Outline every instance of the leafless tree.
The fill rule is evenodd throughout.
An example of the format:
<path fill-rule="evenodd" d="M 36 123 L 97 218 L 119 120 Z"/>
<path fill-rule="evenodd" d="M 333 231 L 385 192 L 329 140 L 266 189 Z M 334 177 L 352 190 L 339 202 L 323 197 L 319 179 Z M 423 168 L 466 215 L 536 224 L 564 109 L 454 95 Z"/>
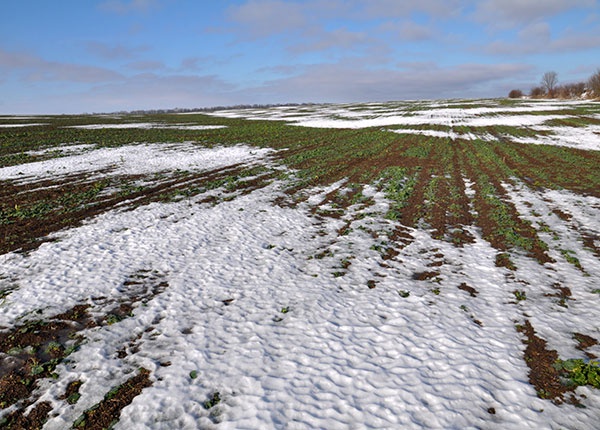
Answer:
<path fill-rule="evenodd" d="M 547 72 L 543 75 L 541 83 L 542 87 L 546 90 L 546 94 L 550 97 L 553 97 L 555 88 L 558 82 L 557 72 L 551 71 Z"/>
<path fill-rule="evenodd" d="M 521 98 L 523 97 L 523 93 L 521 90 L 517 89 L 514 89 L 510 91 L 508 97 L 511 98 L 515 99 L 517 98 Z"/>
<path fill-rule="evenodd" d="M 586 88 L 586 84 L 583 82 L 577 82 L 579 83 L 571 84 L 571 94 L 576 97 L 581 97 L 584 93 Z"/>
<path fill-rule="evenodd" d="M 599 69 L 589 78 L 588 83 L 588 89 L 592 94 L 592 95 L 596 97 L 600 97 L 600 69 Z"/>
<path fill-rule="evenodd" d="M 555 88 L 555 92 L 557 93 L 559 97 L 564 98 L 576 98 L 581 97 L 585 90 L 585 83 L 582 82 L 578 83 L 572 83 L 559 86 Z"/>
<path fill-rule="evenodd" d="M 537 86 L 539 87 L 533 87 L 530 91 L 530 96 L 534 98 L 539 98 L 544 96 L 545 94 L 544 88 Z"/>

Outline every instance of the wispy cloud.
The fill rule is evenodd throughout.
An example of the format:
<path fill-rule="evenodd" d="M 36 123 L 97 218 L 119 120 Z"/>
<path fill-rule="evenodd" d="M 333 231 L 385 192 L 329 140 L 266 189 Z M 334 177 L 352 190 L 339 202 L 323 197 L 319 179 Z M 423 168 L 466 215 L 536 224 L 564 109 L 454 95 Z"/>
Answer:
<path fill-rule="evenodd" d="M 229 54 L 231 55 L 223 56 L 210 55 L 204 56 L 196 56 L 186 57 L 181 60 L 178 71 L 183 72 L 197 72 L 208 69 L 212 67 L 219 67 L 229 65 L 237 58 L 240 58 L 240 54 Z"/>
<path fill-rule="evenodd" d="M 303 73 L 291 77 L 274 80 L 262 87 L 247 91 L 248 95 L 252 95 L 262 101 L 270 100 L 285 101 L 332 101 L 343 102 L 375 100 L 397 100 L 415 98 L 435 98 L 481 96 L 485 94 L 485 86 L 491 84 L 495 85 L 522 76 L 532 70 L 532 66 L 525 64 L 465 64 L 454 67 L 441 67 L 431 62 L 405 64 L 404 70 L 372 70 L 364 66 L 358 66 L 359 60 L 349 62 L 341 62 L 334 64 L 323 64 L 307 67 Z M 280 94 L 285 94 L 286 100 L 281 100 Z"/>
<path fill-rule="evenodd" d="M 303 7 L 296 3 L 291 3 L 278 0 L 251 0 L 243 4 L 229 7 L 226 14 L 230 20 L 240 26 L 238 29 L 246 32 L 252 37 L 256 38 L 269 36 L 275 34 L 306 28 L 308 21 L 303 11 Z"/>
<path fill-rule="evenodd" d="M 122 79 L 122 75 L 114 71 L 104 68 L 93 66 L 48 61 L 40 57 L 31 54 L 20 52 L 10 52 L 0 49 L 0 70 L 5 74 L 10 74 L 17 73 L 20 80 L 33 82 L 50 81 L 59 81 L 85 83 L 91 83 L 111 81 Z"/>
<path fill-rule="evenodd" d="M 567 10 L 579 7 L 586 8 L 592 8 L 598 5 L 596 0 L 487 0 L 477 3 L 475 11 L 473 15 L 478 21 L 485 22 L 499 28 L 507 28 L 529 23 L 536 20 L 542 20 Z"/>
<path fill-rule="evenodd" d="M 390 33 L 395 39 L 399 39 L 403 41 L 421 41 L 433 39 L 435 32 L 432 26 L 419 24 L 413 21 L 387 21 L 380 25 L 378 30 L 383 32 Z"/>
<path fill-rule="evenodd" d="M 365 32 L 358 32 L 350 31 L 344 28 L 329 31 L 320 31 L 309 40 L 303 43 L 299 43 L 291 46 L 289 51 L 296 53 L 323 51 L 331 49 L 344 49 L 347 54 L 358 49 L 371 40 Z"/>
<path fill-rule="evenodd" d="M 166 65 L 160 61 L 155 61 L 150 60 L 146 61 L 135 61 L 127 64 L 127 68 L 137 71 L 156 71 L 166 69 Z"/>
<path fill-rule="evenodd" d="M 159 0 L 132 0 L 128 1 L 124 0 L 107 0 L 99 4 L 99 9 L 108 12 L 123 15 L 128 13 L 143 12 L 148 12 L 159 7 Z"/>
<path fill-rule="evenodd" d="M 121 109 L 126 110 L 183 107 L 196 107 L 235 104 L 237 99 L 233 93 L 237 88 L 214 75 L 197 76 L 193 75 L 175 75 L 165 76 L 154 73 L 142 73 L 119 82 L 108 83 L 95 86 L 88 92 L 80 94 L 80 99 L 76 102 L 82 106 L 89 106 L 88 110 L 104 111 Z"/>
<path fill-rule="evenodd" d="M 485 45 L 480 45 L 481 49 L 486 52 L 493 55 L 517 55 L 540 54 L 568 52 L 580 52 L 592 49 L 597 49 L 600 45 L 600 34 L 596 31 L 581 32 L 569 31 L 563 33 L 555 37 L 553 37 L 550 25 L 545 22 L 537 22 L 525 27 L 517 33 L 515 40 L 511 41 L 495 41 Z"/>
<path fill-rule="evenodd" d="M 356 0 L 350 3 L 352 3 L 361 10 L 361 15 L 365 18 L 404 18 L 414 13 L 425 13 L 435 17 L 449 18 L 459 13 L 467 2 L 463 0 L 408 0 L 404 1 L 394 0 Z"/>
<path fill-rule="evenodd" d="M 149 50 L 148 46 L 129 47 L 121 44 L 112 45 L 95 41 L 86 42 L 86 49 L 91 53 L 101 58 L 110 60 L 125 59 L 131 59 L 138 55 L 138 54 Z"/>
<path fill-rule="evenodd" d="M 61 102 L 86 111 L 225 104 L 318 101 L 336 102 L 392 99 L 503 96 L 507 86 L 528 85 L 539 80 L 540 69 L 554 68 L 565 82 L 585 78 L 584 72 L 570 72 L 579 66 L 593 71 L 600 44 L 600 0 L 237 0 L 224 2 L 157 0 L 99 0 L 92 2 L 78 2 L 76 8 L 44 8 L 43 18 L 35 21 L 37 33 L 47 35 L 41 40 L 16 21 L 2 29 L 6 33 L 0 45 L 0 94 L 11 103 L 27 98 L 32 106 L 54 103 L 53 97 L 62 93 Z M 11 6 L 26 22 L 30 9 L 20 1 Z"/>

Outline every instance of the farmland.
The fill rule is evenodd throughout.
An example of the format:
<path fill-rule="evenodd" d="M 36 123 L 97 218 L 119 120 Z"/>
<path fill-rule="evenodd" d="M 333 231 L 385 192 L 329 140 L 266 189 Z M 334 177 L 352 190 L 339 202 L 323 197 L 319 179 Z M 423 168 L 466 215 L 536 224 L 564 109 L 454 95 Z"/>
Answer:
<path fill-rule="evenodd" d="M 600 415 L 600 327 L 600 104 L 589 102 L 505 100 L 454 100 L 285 107 L 220 111 L 210 114 L 118 115 L 0 117 L 0 423 L 7 428 L 257 428 L 553 428 L 594 429 Z"/>

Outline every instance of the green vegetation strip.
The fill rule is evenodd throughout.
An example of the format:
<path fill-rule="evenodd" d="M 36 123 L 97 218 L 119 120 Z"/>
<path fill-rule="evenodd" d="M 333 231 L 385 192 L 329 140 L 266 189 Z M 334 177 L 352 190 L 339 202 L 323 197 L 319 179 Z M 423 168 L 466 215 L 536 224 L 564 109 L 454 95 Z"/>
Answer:
<path fill-rule="evenodd" d="M 136 142 L 194 142 L 200 147 L 246 144 L 277 149 L 280 161 L 296 171 L 289 189 L 289 201 L 298 201 L 301 193 L 306 187 L 331 184 L 342 179 L 358 185 L 376 182 L 392 202 L 387 218 L 414 226 L 422 218 L 435 225 L 440 237 L 449 238 L 445 231 L 461 231 L 461 224 L 477 223 L 483 229 L 485 237 L 502 251 L 512 248 L 519 248 L 540 257 L 547 249 L 532 227 L 519 220 L 517 210 L 505 197 L 500 185 L 516 178 L 531 186 L 556 189 L 564 189 L 600 196 L 600 151 L 588 151 L 545 145 L 522 145 L 510 141 L 511 136 L 536 136 L 541 132 L 525 127 L 496 126 L 484 127 L 433 125 L 410 127 L 437 130 L 450 130 L 460 133 L 489 134 L 497 139 L 470 141 L 393 133 L 376 127 L 361 129 L 322 129 L 293 126 L 281 121 L 247 120 L 239 118 L 225 118 L 202 114 L 182 115 L 134 115 L 110 118 L 105 116 L 59 116 L 50 118 L 46 126 L 3 130 L 0 134 L 0 166 L 24 163 L 50 157 L 64 156 L 57 148 L 66 144 L 93 144 L 99 147 L 127 145 Z M 29 219 L 44 218 L 58 211 L 68 212 L 97 199 L 104 188 L 100 183 L 96 188 L 75 191 L 61 199 L 40 199 L 24 206 L 18 203 L 0 206 L 0 226 Z M 165 191 L 163 200 L 186 198 L 212 188 L 223 187 L 232 192 L 245 184 L 242 176 L 236 174 L 229 178 L 219 177 L 200 186 L 182 187 Z M 227 128 L 205 130 L 165 129 L 89 129 L 69 128 L 74 125 L 109 123 L 114 124 L 146 122 L 168 125 L 223 125 Z M 574 108 L 562 114 L 571 127 L 587 123 L 598 110 L 586 105 L 584 109 Z M 473 206 L 480 216 L 474 221 L 470 214 L 470 200 L 461 184 L 463 176 L 479 185 Z M 151 191 L 137 185 L 129 187 L 125 183 L 120 187 L 123 194 L 142 195 Z M 400 103 L 395 106 L 408 111 L 425 109 L 427 105 Z M 452 239 L 459 245 L 467 239 L 461 232 Z M 44 155 L 33 155 L 27 151 L 46 149 Z M 511 106 L 518 105 L 518 101 L 501 101 Z M 449 106 L 458 109 L 462 101 Z M 381 107 L 387 113 L 393 105 Z M 464 107 L 474 107 L 471 102 Z"/>

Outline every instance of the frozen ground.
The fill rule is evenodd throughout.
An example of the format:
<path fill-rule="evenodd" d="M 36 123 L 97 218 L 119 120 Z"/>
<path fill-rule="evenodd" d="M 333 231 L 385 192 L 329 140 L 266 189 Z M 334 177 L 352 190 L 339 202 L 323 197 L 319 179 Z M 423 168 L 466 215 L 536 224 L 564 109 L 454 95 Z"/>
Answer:
<path fill-rule="evenodd" d="M 37 162 L 1 168 L 0 179 L 10 179 L 20 183 L 47 178 L 53 178 L 84 172 L 91 176 L 151 174 L 178 170 L 206 170 L 223 167 L 238 162 L 247 162 L 258 155 L 268 153 L 270 150 L 252 148 L 245 146 L 230 147 L 207 149 L 188 143 L 180 144 L 145 144 L 131 145 L 114 148 L 101 148 L 90 150 L 94 146 L 70 145 L 65 147 L 69 156 L 51 159 L 43 162 Z M 72 155 L 69 151 L 76 151 Z"/>
<path fill-rule="evenodd" d="M 40 126 L 47 125 L 47 123 L 25 123 L 21 124 L 15 123 L 10 123 L 8 124 L 0 124 L 0 128 L 17 128 L 35 126 Z"/>
<path fill-rule="evenodd" d="M 132 128 L 149 129 L 173 129 L 196 130 L 204 130 L 224 128 L 224 126 L 212 125 L 199 125 L 177 124 L 146 123 L 121 123 L 119 124 L 92 124 L 72 126 L 72 128 L 85 129 L 128 129 Z"/>
<path fill-rule="evenodd" d="M 600 150 L 600 126 L 596 125 L 575 128 L 563 126 L 545 126 L 545 122 L 558 119 L 563 119 L 569 115 L 557 115 L 552 111 L 593 106 L 594 103 L 583 101 L 539 101 L 523 102 L 515 106 L 500 105 L 494 101 L 488 100 L 470 101 L 381 103 L 292 107 L 284 107 L 265 109 L 249 109 L 216 111 L 213 115 L 234 118 L 280 120 L 295 125 L 307 127 L 344 128 L 386 127 L 393 126 L 424 126 L 420 129 L 389 129 L 396 133 L 420 134 L 437 137 L 490 140 L 488 132 L 466 134 L 453 131 L 452 127 L 488 127 L 493 126 L 529 127 L 535 130 L 550 133 L 546 138 L 522 138 L 518 141 L 524 143 L 561 145 L 585 149 Z M 431 130 L 426 126 L 442 126 L 449 127 L 450 131 Z M 598 113 L 591 116 L 597 119 Z"/>
<path fill-rule="evenodd" d="M 141 367 L 150 370 L 152 383 L 123 410 L 115 429 L 271 429 L 384 429 L 597 429 L 600 418 L 600 391 L 585 386 L 577 389 L 583 408 L 542 400 L 528 380 L 529 369 L 523 357 L 523 337 L 514 327 L 526 317 L 562 358 L 581 355 L 570 335 L 580 330 L 599 338 L 600 305 L 598 257 L 582 244 L 580 230 L 600 236 L 600 199 L 564 191 L 532 190 L 519 181 L 503 185 L 521 214 L 533 223 L 543 222 L 559 238 L 544 237 L 556 262 L 542 264 L 524 255 L 515 254 L 516 272 L 493 264 L 497 253 L 474 226 L 466 226 L 475 240 L 461 247 L 433 238 L 429 229 L 405 229 L 410 238 L 394 259 L 383 262 L 378 247 L 399 224 L 384 218 L 390 203 L 373 185 L 364 185 L 362 193 L 373 200 L 372 206 L 352 205 L 341 219 L 315 216 L 315 208 L 326 209 L 325 194 L 346 187 L 344 180 L 324 188 L 306 189 L 307 199 L 293 209 L 273 204 L 289 184 L 282 179 L 246 194 L 206 204 L 206 195 L 219 196 L 226 191 L 217 189 L 177 202 L 153 203 L 130 210 L 111 210 L 77 227 L 54 234 L 55 240 L 28 254 L 10 253 L 0 256 L 0 287 L 19 285 L 0 302 L 0 327 L 10 327 L 27 318 L 56 315 L 84 302 L 99 314 L 108 307 L 107 299 L 130 295 L 131 279 L 145 273 L 148 290 L 161 281 L 168 285 L 162 292 L 135 306 L 131 316 L 117 323 L 88 329 L 81 347 L 56 368 L 58 379 L 41 383 L 38 402 L 49 401 L 54 409 L 43 429 L 65 429 L 116 385 L 124 382 Z M 206 148 L 187 144 L 143 144 L 111 148 L 75 145 L 60 158 L 0 169 L 0 179 L 24 184 L 82 172 L 92 176 L 155 174 L 183 169 L 198 173 L 240 164 L 284 170 L 272 157 L 275 151 L 245 146 Z M 522 115 L 506 115 L 502 108 L 443 109 L 437 113 L 417 111 L 403 117 L 386 111 L 383 118 L 327 119 L 350 111 L 334 107 L 313 111 L 306 120 L 294 120 L 294 124 L 312 126 L 427 124 L 519 123 L 540 124 L 552 116 L 525 113 L 559 108 L 553 103 L 529 105 Z M 585 131 L 579 140 L 563 132 L 557 141 L 530 138 L 526 143 L 552 143 L 600 149 L 598 133 Z M 552 284 L 567 283 L 572 293 L 568 311 L 554 302 Z M 70 381 L 83 381 L 80 401 L 71 405 L 59 399 Z M 298 114 L 289 108 L 269 111 L 226 113 L 258 118 Z M 578 254 L 583 271 L 561 257 L 561 248 Z M 420 281 L 414 276 L 434 269 L 437 275 Z M 221 401 L 210 408 L 204 403 L 217 392 Z M 526 292 L 528 300 L 515 301 L 515 290 Z M 478 293 L 474 296 L 457 287 L 466 283 Z M 350 221 L 349 233 L 340 237 L 339 228 Z M 556 215 L 557 211 L 571 215 L 567 222 Z M 600 355 L 597 345 L 587 351 Z M 378 103 L 369 109 L 384 109 Z M 124 358 L 116 353 L 124 347 Z M 366 287 L 375 280 L 376 288 Z"/>

